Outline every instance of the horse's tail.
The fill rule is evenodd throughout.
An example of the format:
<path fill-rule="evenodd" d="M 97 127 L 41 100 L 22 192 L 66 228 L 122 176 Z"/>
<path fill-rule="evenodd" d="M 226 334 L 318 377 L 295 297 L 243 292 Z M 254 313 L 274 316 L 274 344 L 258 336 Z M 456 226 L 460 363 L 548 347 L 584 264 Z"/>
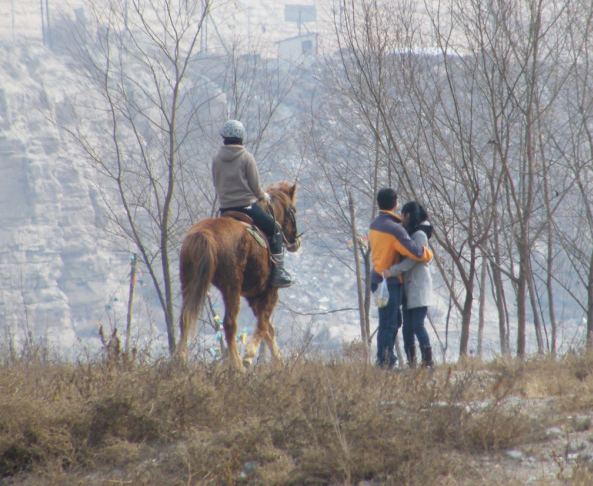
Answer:
<path fill-rule="evenodd" d="M 217 260 L 215 248 L 216 244 L 210 231 L 197 231 L 187 235 L 183 243 L 180 256 L 180 271 L 182 302 L 180 321 L 181 334 L 178 352 L 183 359 L 187 358 L 187 346 L 188 336 L 194 333 L 197 320 L 205 303 L 209 287 L 215 273 Z"/>

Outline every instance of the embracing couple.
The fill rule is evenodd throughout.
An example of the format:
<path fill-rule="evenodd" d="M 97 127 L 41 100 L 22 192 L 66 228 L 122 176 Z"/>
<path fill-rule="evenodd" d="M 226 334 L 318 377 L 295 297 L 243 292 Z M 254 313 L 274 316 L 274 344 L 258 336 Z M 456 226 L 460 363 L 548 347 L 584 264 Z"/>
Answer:
<path fill-rule="evenodd" d="M 428 221 L 428 217 L 423 207 L 416 202 L 407 202 L 401 210 L 401 217 L 396 214 L 397 206 L 397 192 L 391 188 L 384 188 L 377 193 L 377 201 L 380 213 L 370 224 L 369 240 L 372 253 L 373 269 L 371 277 L 371 291 L 375 291 L 382 280 L 386 278 L 389 291 L 389 299 L 386 306 L 379 308 L 379 326 L 377 334 L 377 349 L 378 365 L 390 369 L 395 366 L 397 358 L 394 352 L 395 339 L 402 320 L 399 308 L 403 308 L 403 332 L 404 348 L 409 366 L 414 367 L 416 358 L 415 335 L 418 340 L 422 357 L 422 367 L 433 367 L 432 350 L 428 334 L 424 324 L 428 306 L 432 306 L 432 280 L 429 264 L 434 254 L 427 248 L 428 240 L 432 234 L 432 227 Z"/>

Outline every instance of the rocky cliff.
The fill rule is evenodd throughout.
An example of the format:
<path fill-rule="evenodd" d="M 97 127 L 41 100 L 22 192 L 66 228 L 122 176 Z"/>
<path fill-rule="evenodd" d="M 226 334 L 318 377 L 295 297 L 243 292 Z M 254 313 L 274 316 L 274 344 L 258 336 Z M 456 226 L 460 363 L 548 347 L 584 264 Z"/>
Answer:
<path fill-rule="evenodd" d="M 112 269 L 118 265 L 118 257 L 100 246 L 95 223 L 99 215 L 96 192 L 88 179 L 85 165 L 68 155 L 74 154 L 50 120 L 60 108 L 60 100 L 67 96 L 68 85 L 60 82 L 66 69 L 59 59 L 40 46 L 16 47 L 5 44 L 0 46 L 0 177 L 0 320 L 11 335 L 28 329 L 36 336 L 46 336 L 66 348 L 78 337 L 96 336 L 97 320 L 101 315 L 116 283 L 112 277 Z"/>

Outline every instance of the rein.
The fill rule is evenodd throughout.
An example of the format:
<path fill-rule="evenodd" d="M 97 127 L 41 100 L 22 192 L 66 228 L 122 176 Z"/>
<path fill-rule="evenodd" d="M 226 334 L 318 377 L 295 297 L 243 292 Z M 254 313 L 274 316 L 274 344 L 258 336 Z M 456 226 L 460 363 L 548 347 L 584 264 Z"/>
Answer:
<path fill-rule="evenodd" d="M 268 209 L 270 214 L 274 220 L 274 224 L 280 226 L 282 234 L 283 241 L 288 251 L 292 251 L 296 247 L 297 251 L 301 244 L 300 238 L 305 233 L 297 234 L 293 243 L 290 243 L 287 237 L 284 227 L 281 226 L 276 219 L 273 204 L 270 202 L 268 205 Z M 293 225 L 296 233 L 297 232 L 297 228 L 295 212 L 294 208 L 290 205 L 285 212 L 285 219 L 289 218 Z"/>

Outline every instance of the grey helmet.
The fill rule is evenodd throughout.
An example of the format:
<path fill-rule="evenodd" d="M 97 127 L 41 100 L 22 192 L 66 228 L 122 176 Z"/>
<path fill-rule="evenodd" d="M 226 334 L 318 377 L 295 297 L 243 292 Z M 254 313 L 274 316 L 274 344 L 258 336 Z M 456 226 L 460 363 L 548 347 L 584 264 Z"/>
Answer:
<path fill-rule="evenodd" d="M 221 133 L 222 137 L 227 138 L 234 138 L 242 140 L 245 140 L 246 134 L 245 128 L 241 122 L 236 120 L 230 120 L 225 122 L 222 128 Z"/>

